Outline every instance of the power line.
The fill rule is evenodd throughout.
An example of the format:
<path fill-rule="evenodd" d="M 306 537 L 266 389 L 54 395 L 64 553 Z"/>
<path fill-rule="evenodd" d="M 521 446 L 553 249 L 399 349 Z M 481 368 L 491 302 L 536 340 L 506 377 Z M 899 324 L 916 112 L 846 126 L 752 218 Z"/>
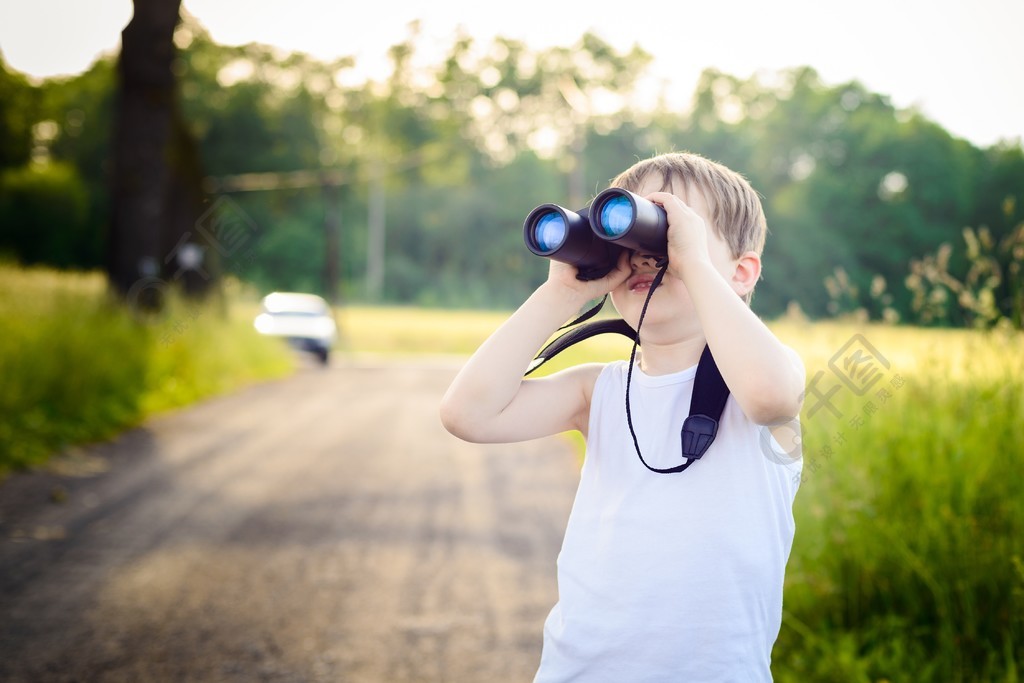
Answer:
<path fill-rule="evenodd" d="M 209 176 L 203 180 L 203 189 L 210 194 L 224 193 L 302 189 L 316 187 L 335 187 L 378 179 L 382 172 L 400 172 L 443 160 L 448 156 L 443 148 L 436 147 L 417 150 L 389 164 L 374 166 L 379 171 L 374 171 L 368 178 L 364 173 L 353 174 L 341 169 L 329 168 L 268 172 L 229 174 L 221 176 Z"/>

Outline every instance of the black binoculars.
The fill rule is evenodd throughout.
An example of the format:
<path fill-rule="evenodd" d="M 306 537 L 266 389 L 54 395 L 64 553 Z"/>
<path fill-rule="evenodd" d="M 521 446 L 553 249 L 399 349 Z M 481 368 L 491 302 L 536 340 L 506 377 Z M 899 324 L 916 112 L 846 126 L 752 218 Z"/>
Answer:
<path fill-rule="evenodd" d="M 524 222 L 524 238 L 527 246 L 534 254 L 576 266 L 579 280 L 594 280 L 605 276 L 614 269 L 623 250 L 633 250 L 657 256 L 667 256 L 667 217 L 663 208 L 629 191 L 619 188 L 610 188 L 598 194 L 588 208 L 572 211 L 554 204 L 543 204 L 532 210 Z"/>

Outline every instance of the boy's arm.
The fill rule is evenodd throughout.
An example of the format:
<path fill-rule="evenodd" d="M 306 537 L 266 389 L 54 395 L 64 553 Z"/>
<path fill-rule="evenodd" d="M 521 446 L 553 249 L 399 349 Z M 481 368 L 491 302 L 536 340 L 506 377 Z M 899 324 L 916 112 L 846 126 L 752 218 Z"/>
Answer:
<path fill-rule="evenodd" d="M 537 352 L 556 330 L 588 301 L 606 293 L 629 275 L 628 259 L 624 257 L 610 274 L 601 280 L 583 282 L 575 280 L 575 268 L 552 261 L 549 278 L 512 316 L 481 345 L 458 374 L 441 402 L 441 420 L 448 431 L 464 440 L 476 442 L 512 442 L 532 439 L 574 429 L 586 432 L 590 394 L 601 366 L 584 364 L 540 379 L 524 379 L 523 375 Z"/>
<path fill-rule="evenodd" d="M 804 365 L 798 355 L 779 340 L 741 298 L 734 286 L 752 288 L 760 274 L 760 258 L 753 252 L 742 255 L 737 264 L 737 281 L 746 280 L 746 285 L 728 281 L 715 268 L 710 258 L 704 219 L 676 197 L 665 193 L 656 193 L 647 197 L 663 205 L 668 214 L 669 232 L 669 267 L 672 274 L 683 280 L 694 306 L 708 345 L 730 391 L 746 415 L 757 424 L 772 425 L 798 417 L 802 404 L 805 379 Z"/>

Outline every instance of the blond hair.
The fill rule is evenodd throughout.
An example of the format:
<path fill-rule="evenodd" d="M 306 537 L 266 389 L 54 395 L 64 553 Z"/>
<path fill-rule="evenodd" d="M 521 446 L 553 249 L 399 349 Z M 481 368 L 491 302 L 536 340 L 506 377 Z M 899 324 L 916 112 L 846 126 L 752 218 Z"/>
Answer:
<path fill-rule="evenodd" d="M 767 230 L 766 220 L 759 196 L 742 175 L 718 163 L 694 153 L 674 152 L 659 155 L 640 161 L 621 173 L 612 181 L 611 186 L 636 192 L 651 174 L 659 174 L 663 182 L 662 191 L 671 192 L 673 181 L 678 179 L 685 189 L 696 188 L 701 192 L 708 204 L 713 231 L 730 247 L 733 258 L 738 258 L 744 253 L 752 251 L 760 255 L 764 246 Z"/>

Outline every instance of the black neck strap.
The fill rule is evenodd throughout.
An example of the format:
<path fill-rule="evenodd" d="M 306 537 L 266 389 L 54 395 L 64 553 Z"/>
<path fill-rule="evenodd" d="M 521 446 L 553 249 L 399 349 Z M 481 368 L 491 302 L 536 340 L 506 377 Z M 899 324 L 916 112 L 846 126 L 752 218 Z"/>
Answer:
<path fill-rule="evenodd" d="M 642 308 L 636 331 L 621 319 L 593 322 L 569 330 L 548 344 L 537 356 L 526 373 L 527 376 L 560 352 L 573 345 L 598 334 L 615 333 L 625 336 L 633 341 L 627 374 L 625 409 L 628 426 L 638 458 L 647 469 L 660 474 L 682 472 L 704 455 L 716 437 L 720 419 L 729 395 L 729 391 L 714 360 L 709 347 L 705 346 L 697 366 L 689 413 L 682 426 L 681 437 L 682 464 L 668 468 L 654 468 L 644 460 L 633 425 L 630 398 L 631 381 L 639 339 L 638 331 L 642 325 L 652 295 L 662 281 L 667 270 L 667 265 L 662 265 L 651 284 L 650 290 Z M 598 304 L 575 320 L 559 329 L 571 327 L 594 316 L 605 302 L 603 298 Z"/>

